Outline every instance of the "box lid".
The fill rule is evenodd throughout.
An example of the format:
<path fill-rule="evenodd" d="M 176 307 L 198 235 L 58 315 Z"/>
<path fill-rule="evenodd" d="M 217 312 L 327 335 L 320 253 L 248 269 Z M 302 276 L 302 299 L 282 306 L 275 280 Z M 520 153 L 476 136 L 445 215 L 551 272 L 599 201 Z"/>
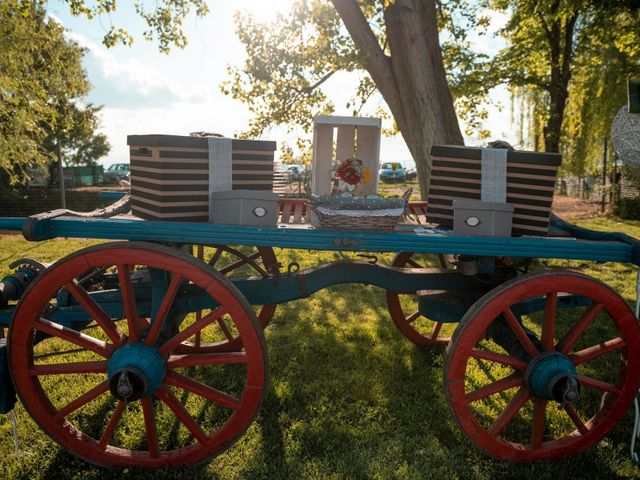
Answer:
<path fill-rule="evenodd" d="M 145 135 L 127 135 L 127 145 L 133 146 L 160 147 L 197 148 L 208 149 L 208 137 L 183 136 L 177 135 L 153 134 Z M 251 150 L 276 151 L 276 141 L 256 140 L 248 140 L 232 139 L 232 149 L 237 150 Z"/>
<path fill-rule="evenodd" d="M 270 201 L 278 201 L 278 196 L 276 193 L 268 191 L 248 190 L 240 189 L 236 190 L 213 192 L 211 194 L 211 200 L 244 199 Z"/>
<path fill-rule="evenodd" d="M 523 151 L 515 150 L 517 151 L 508 151 L 507 156 L 507 162 L 512 162 L 545 165 L 559 166 L 562 158 L 560 154 L 554 153 Z M 470 147 L 451 145 L 434 145 L 431 149 L 431 155 L 438 157 L 446 157 L 466 159 L 481 160 L 483 147 Z"/>
<path fill-rule="evenodd" d="M 453 200 L 452 204 L 454 209 L 474 210 L 491 211 L 514 212 L 514 205 L 509 203 L 487 202 L 480 201 L 476 200 Z"/>

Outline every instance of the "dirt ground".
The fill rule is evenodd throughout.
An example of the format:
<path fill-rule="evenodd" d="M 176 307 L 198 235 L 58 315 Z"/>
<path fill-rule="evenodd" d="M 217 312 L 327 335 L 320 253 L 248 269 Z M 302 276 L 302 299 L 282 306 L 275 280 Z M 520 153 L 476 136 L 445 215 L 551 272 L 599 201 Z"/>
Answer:
<path fill-rule="evenodd" d="M 552 210 L 555 214 L 564 219 L 590 219 L 605 214 L 607 216 L 612 214 L 612 204 L 606 204 L 604 213 L 601 210 L 601 202 L 557 195 L 555 195 Z M 381 193 L 386 196 L 401 196 L 408 186 L 407 184 L 395 185 L 388 185 L 382 184 Z M 414 191 L 411 197 L 412 201 L 420 200 L 420 195 L 417 189 L 417 184 L 412 184 Z"/>
<path fill-rule="evenodd" d="M 564 219 L 590 219 L 602 215 L 601 206 L 601 202 L 581 199 L 578 198 L 555 195 L 552 207 L 552 212 Z M 604 215 L 611 215 L 611 204 L 606 204 L 605 207 Z"/>

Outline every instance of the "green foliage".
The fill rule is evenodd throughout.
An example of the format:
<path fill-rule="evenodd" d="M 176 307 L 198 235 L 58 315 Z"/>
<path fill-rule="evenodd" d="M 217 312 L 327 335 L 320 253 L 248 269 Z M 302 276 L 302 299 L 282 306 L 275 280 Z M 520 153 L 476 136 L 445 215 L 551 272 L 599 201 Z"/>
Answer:
<path fill-rule="evenodd" d="M 188 42 L 182 30 L 183 21 L 193 8 L 197 16 L 205 16 L 209 11 L 206 0 L 157 0 L 151 9 L 146 9 L 143 1 L 137 0 L 133 5 L 136 12 L 146 21 L 148 28 L 144 33 L 144 38 L 148 40 L 158 39 L 159 45 L 159 50 L 164 53 L 169 53 L 171 46 L 174 45 L 180 48 L 184 48 Z M 92 2 L 85 0 L 63 0 L 69 5 L 71 13 L 77 16 L 84 16 L 89 19 L 105 16 L 109 17 L 117 8 L 117 0 L 96 0 Z M 118 44 L 130 45 L 135 41 L 126 29 L 110 24 L 110 28 L 103 38 L 103 44 L 109 48 Z"/>
<path fill-rule="evenodd" d="M 622 219 L 631 220 L 640 220 L 640 198 L 620 198 L 615 202 L 614 207 L 614 214 Z"/>
<path fill-rule="evenodd" d="M 83 50 L 74 43 L 65 38 L 63 28 L 53 20 L 47 18 L 43 9 L 32 2 L 24 2 L 17 0 L 0 0 L 0 86 L 0 169 L 11 183 L 21 183 L 27 178 L 26 169 L 30 166 L 45 165 L 57 159 L 58 145 L 62 156 L 68 163 L 91 163 L 107 152 L 109 147 L 105 135 L 94 135 L 99 107 L 82 105 L 82 100 L 89 91 L 90 87 L 81 63 Z"/>
<path fill-rule="evenodd" d="M 636 0 L 623 2 L 582 0 L 541 0 L 493 0 L 488 3 L 494 8 L 511 14 L 509 21 L 501 33 L 510 43 L 495 59 L 495 68 L 501 81 L 508 83 L 526 113 L 519 123 L 530 147 L 538 149 L 550 148 L 558 138 L 564 158 L 562 169 L 577 176 L 595 172 L 602 157 L 603 138 L 609 135 L 612 119 L 625 100 L 627 77 L 640 75 L 640 5 Z M 497 77 L 493 74 L 487 77 L 490 82 Z"/>
<path fill-rule="evenodd" d="M 314 114 L 331 113 L 335 107 L 319 86 L 339 71 L 353 71 L 360 67 L 357 61 L 358 53 L 350 38 L 341 27 L 340 18 L 332 5 L 320 0 L 305 1 L 297 0 L 288 15 L 280 14 L 274 24 L 265 24 L 250 14 L 236 14 L 236 32 L 247 53 L 247 58 L 243 67 L 227 67 L 231 78 L 221 86 L 222 92 L 247 104 L 254 116 L 250 122 L 248 136 L 259 136 L 266 127 L 275 124 L 297 125 L 308 131 Z M 363 83 L 362 92 L 368 89 Z"/>
<path fill-rule="evenodd" d="M 246 49 L 247 59 L 241 67 L 228 67 L 230 78 L 221 85 L 222 92 L 246 104 L 253 114 L 247 135 L 256 136 L 275 124 L 301 127 L 305 131 L 310 131 L 313 115 L 333 113 L 335 106 L 322 90 L 322 84 L 339 72 L 357 72 L 360 78 L 354 93 L 346 105 L 353 115 L 360 115 L 369 99 L 376 98 L 377 87 L 364 67 L 364 56 L 356 47 L 344 27 L 336 10 L 330 3 L 319 0 L 297 0 L 287 14 L 280 14 L 272 24 L 265 24 L 250 14 L 237 14 L 236 19 L 236 33 Z M 467 32 L 476 25 L 481 29 L 487 26 L 487 18 L 480 15 L 479 5 L 463 0 L 439 1 L 439 23 L 443 33 L 442 49 L 451 91 L 455 99 L 457 113 L 470 124 L 469 131 L 480 129 L 482 120 L 486 118 L 486 109 L 482 108 L 483 101 L 487 99 L 488 84 L 480 72 L 486 69 L 486 56 L 474 53 L 467 38 Z M 383 52 L 389 56 L 387 25 L 384 20 L 384 10 L 390 2 L 368 0 L 358 2 Z M 392 118 L 385 105 L 374 113 L 382 118 Z M 398 133 L 395 124 L 386 134 Z"/>
<path fill-rule="evenodd" d="M 601 167 L 604 138 L 610 136 L 611 124 L 618 111 L 627 101 L 627 78 L 640 76 L 640 13 L 621 9 L 613 9 L 604 14 L 599 14 L 590 30 L 582 33 L 580 49 L 576 57 L 563 131 L 563 139 L 565 159 L 565 168 L 575 174 L 593 173 Z"/>

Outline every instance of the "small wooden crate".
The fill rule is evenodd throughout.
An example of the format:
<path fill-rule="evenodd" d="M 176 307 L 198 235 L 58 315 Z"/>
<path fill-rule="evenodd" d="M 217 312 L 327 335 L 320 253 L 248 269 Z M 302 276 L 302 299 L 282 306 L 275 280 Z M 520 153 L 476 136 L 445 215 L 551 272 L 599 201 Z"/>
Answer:
<path fill-rule="evenodd" d="M 127 142 L 130 147 L 131 173 L 132 211 L 137 217 L 154 220 L 205 222 L 209 221 L 210 192 L 222 190 L 253 190 L 272 191 L 275 141 L 242 140 L 221 138 L 215 145 L 221 144 L 220 152 L 212 151 L 209 138 L 168 135 L 132 135 L 127 137 Z M 228 185 L 224 188 L 214 188 L 216 169 L 210 162 L 226 155 L 231 157 L 231 170 Z"/>
<path fill-rule="evenodd" d="M 380 149 L 381 119 L 364 117 L 328 116 L 321 115 L 314 118 L 314 124 L 311 189 L 313 194 L 324 195 L 331 193 L 332 173 L 333 163 L 337 160 L 341 161 L 351 158 L 358 158 L 371 173 L 371 180 L 360 190 L 362 195 L 377 193 Z M 336 133 L 334 142 L 334 128 Z"/>
<path fill-rule="evenodd" d="M 558 168 L 561 162 L 561 154 L 518 151 L 509 151 L 507 155 L 507 202 L 514 205 L 512 235 L 534 235 L 543 236 L 547 234 L 550 213 Z M 433 146 L 431 151 L 433 165 L 428 198 L 427 217 L 430 222 L 452 227 L 454 219 L 452 201 L 460 199 L 481 200 L 481 168 L 482 148 L 454 146 Z"/>

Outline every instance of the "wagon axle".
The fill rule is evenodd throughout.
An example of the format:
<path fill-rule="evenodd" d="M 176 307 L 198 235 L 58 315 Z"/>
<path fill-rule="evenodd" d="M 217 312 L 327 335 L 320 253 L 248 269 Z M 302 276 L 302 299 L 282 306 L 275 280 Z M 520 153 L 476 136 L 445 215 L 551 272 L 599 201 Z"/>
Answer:
<path fill-rule="evenodd" d="M 140 343 L 128 343 L 116 350 L 108 362 L 107 374 L 109 381 L 109 389 L 114 397 L 126 403 L 132 402 L 144 397 L 148 397 L 154 394 L 161 385 L 166 373 L 166 361 L 157 348 Z"/>
<path fill-rule="evenodd" d="M 522 343 L 502 316 L 491 324 L 487 331 L 489 337 L 513 357 L 523 361 L 528 365 L 524 373 L 524 379 L 530 393 L 537 398 L 543 400 L 556 400 L 562 407 L 575 402 L 579 399 L 580 385 L 575 366 L 569 357 L 561 352 L 553 351 L 544 351 L 541 342 L 534 333 L 522 325 L 521 321 L 516 319 L 523 332 L 535 348 L 543 353 L 533 356 L 523 347 Z"/>
<path fill-rule="evenodd" d="M 577 376 L 576 368 L 568 357 L 558 352 L 545 352 L 536 357 L 530 362 L 524 375 L 526 384 L 529 390 L 535 397 L 545 400 L 555 400 L 563 407 L 568 404 L 572 404 L 579 399 L 580 385 Z"/>

